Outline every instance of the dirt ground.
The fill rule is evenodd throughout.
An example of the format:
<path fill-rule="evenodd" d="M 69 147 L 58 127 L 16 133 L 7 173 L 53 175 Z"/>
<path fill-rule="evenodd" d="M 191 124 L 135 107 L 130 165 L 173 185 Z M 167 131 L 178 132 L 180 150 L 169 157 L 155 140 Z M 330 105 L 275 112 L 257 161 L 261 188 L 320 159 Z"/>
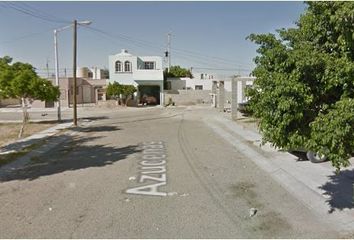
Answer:
<path fill-rule="evenodd" d="M 255 119 L 251 117 L 244 117 L 241 119 L 237 120 L 237 124 L 238 123 L 244 127 L 251 130 L 254 129 L 258 130 L 258 128 L 259 120 Z"/>
<path fill-rule="evenodd" d="M 21 123 L 0 123 L 0 147 L 4 145 L 17 139 L 21 126 Z M 55 125 L 54 123 L 30 123 L 25 126 L 23 137 L 26 137 L 51 127 Z"/>

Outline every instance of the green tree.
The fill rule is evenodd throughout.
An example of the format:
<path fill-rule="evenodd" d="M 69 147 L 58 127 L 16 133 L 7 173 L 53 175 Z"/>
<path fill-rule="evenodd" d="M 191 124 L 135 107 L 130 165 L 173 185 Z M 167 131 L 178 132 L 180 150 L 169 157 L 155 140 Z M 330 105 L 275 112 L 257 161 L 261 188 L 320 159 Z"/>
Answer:
<path fill-rule="evenodd" d="M 109 83 L 108 87 L 107 88 L 107 96 L 110 98 L 116 99 L 118 102 L 122 97 L 122 101 L 123 99 L 125 106 L 128 100 L 130 99 L 133 93 L 137 91 L 136 87 L 132 85 L 122 85 L 117 82 L 113 82 L 115 83 Z"/>
<path fill-rule="evenodd" d="M 109 83 L 109 85 L 108 85 L 106 93 L 109 98 L 114 99 L 118 101 L 118 98 L 119 100 L 121 94 L 123 93 L 122 89 L 122 85 L 121 85 L 117 82 L 113 82 L 115 83 Z"/>
<path fill-rule="evenodd" d="M 124 97 L 126 100 L 130 97 L 137 91 L 136 87 L 135 87 L 132 85 L 122 85 L 123 87 L 123 93 L 122 93 Z"/>
<path fill-rule="evenodd" d="M 171 65 L 169 73 L 166 69 L 165 72 L 164 71 L 166 77 L 188 77 L 193 78 L 193 76 L 190 70 L 181 67 L 177 65 L 178 66 L 172 66 Z"/>
<path fill-rule="evenodd" d="M 0 96 L 4 98 L 16 98 L 21 99 L 23 114 L 23 119 L 21 128 L 19 134 L 19 138 L 21 137 L 24 131 L 25 125 L 29 119 L 29 116 L 27 111 L 28 103 L 34 100 L 49 101 L 55 101 L 59 98 L 60 94 L 59 88 L 54 86 L 50 81 L 41 78 L 36 74 L 35 70 L 31 64 L 18 62 L 11 64 L 12 60 L 10 57 L 4 56 L 6 57 L 0 58 Z"/>
<path fill-rule="evenodd" d="M 308 2 L 305 12 L 293 28 L 277 30 L 278 36 L 274 34 L 252 34 L 247 38 L 259 45 L 255 59 L 256 67 L 252 74 L 257 77 L 253 88 L 247 91 L 247 95 L 251 98 L 249 107 L 256 117 L 260 119 L 260 130 L 263 136 L 263 142 L 271 142 L 274 146 L 285 149 L 296 149 L 305 148 L 328 156 L 336 170 L 349 165 L 348 159 L 354 151 L 354 114 L 350 111 L 354 111 L 353 99 L 354 95 L 354 2 Z"/>

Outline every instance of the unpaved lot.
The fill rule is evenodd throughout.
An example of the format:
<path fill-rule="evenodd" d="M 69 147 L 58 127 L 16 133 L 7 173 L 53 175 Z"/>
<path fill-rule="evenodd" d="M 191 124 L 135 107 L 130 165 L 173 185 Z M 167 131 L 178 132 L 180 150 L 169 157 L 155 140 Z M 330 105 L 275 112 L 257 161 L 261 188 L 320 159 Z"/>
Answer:
<path fill-rule="evenodd" d="M 0 123 L 0 147 L 10 142 L 12 142 L 16 140 L 21 127 L 21 123 Z M 30 123 L 25 126 L 23 137 L 26 137 L 51 127 L 55 125 L 54 123 Z"/>

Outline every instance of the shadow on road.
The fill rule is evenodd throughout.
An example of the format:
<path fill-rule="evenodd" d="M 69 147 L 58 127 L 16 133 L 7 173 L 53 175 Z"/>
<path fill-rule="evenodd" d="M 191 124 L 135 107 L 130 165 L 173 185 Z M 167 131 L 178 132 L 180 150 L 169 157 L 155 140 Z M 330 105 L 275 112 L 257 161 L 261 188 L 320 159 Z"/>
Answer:
<path fill-rule="evenodd" d="M 116 126 L 90 126 L 88 127 L 77 127 L 72 129 L 72 130 L 80 132 L 84 132 L 88 133 L 93 132 L 109 132 L 121 130 L 122 129 Z"/>
<path fill-rule="evenodd" d="M 102 120 L 109 119 L 109 117 L 105 116 L 93 116 L 91 117 L 80 117 L 79 120 L 85 120 L 83 121 L 88 120 L 93 121 Z"/>
<path fill-rule="evenodd" d="M 333 173 L 333 175 L 329 176 L 330 181 L 319 188 L 325 191 L 325 195 L 329 196 L 329 198 L 326 202 L 329 204 L 330 208 L 329 213 L 331 213 L 337 210 L 350 209 L 354 208 L 353 201 L 353 192 L 354 174 L 354 170 L 345 170 L 337 174 Z"/>
<path fill-rule="evenodd" d="M 100 137 L 75 136 L 77 137 L 67 136 L 69 138 L 59 146 L 48 152 L 31 158 L 31 162 L 25 166 L 12 172 L 0 180 L 2 182 L 16 180 L 34 180 L 40 177 L 61 173 L 67 171 L 74 171 L 94 167 L 103 167 L 114 163 L 118 161 L 126 159 L 128 156 L 141 151 L 137 145 L 131 145 L 123 147 L 118 147 L 96 144 L 95 143 Z"/>

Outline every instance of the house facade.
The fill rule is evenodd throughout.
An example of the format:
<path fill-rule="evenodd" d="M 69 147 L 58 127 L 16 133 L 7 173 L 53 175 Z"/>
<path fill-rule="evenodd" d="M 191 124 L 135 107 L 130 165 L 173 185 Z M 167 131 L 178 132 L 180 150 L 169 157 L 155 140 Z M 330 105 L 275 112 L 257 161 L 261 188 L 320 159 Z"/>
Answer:
<path fill-rule="evenodd" d="M 81 105 L 92 104 L 96 104 L 100 101 L 106 101 L 106 96 L 105 89 L 107 84 L 105 79 L 98 79 L 84 78 L 78 77 L 76 83 L 77 81 L 76 94 L 77 104 Z M 63 77 L 65 78 L 59 78 L 60 102 L 62 107 L 71 107 L 73 103 L 73 87 L 74 83 L 73 78 L 69 78 Z M 50 102 L 36 100 L 31 103 L 31 108 L 50 108 L 54 107 L 54 102 Z M 56 79 L 48 79 L 54 83 Z"/>
<path fill-rule="evenodd" d="M 177 104 L 206 103 L 212 103 L 213 106 L 216 106 L 217 98 L 221 90 L 225 101 L 224 106 L 228 106 L 231 102 L 232 98 L 232 82 L 237 83 L 237 102 L 242 103 L 248 100 L 245 94 L 246 88 L 252 87 L 255 77 L 237 77 L 214 74 L 200 73 L 193 73 L 194 78 L 167 78 L 167 89 L 165 92 L 165 102 L 169 102 L 171 100 Z"/>
<path fill-rule="evenodd" d="M 109 83 L 117 82 L 124 85 L 132 85 L 136 86 L 138 90 L 137 95 L 137 102 L 144 97 L 155 97 L 158 104 L 163 104 L 163 74 L 162 57 L 156 56 L 137 56 L 130 54 L 127 50 L 123 49 L 120 53 L 113 55 L 109 56 Z"/>
<path fill-rule="evenodd" d="M 176 78 L 168 78 L 167 81 L 167 89 L 176 91 L 177 90 L 212 90 L 213 86 L 213 82 L 225 81 L 225 90 L 227 91 L 231 91 L 231 81 L 232 77 L 228 76 L 219 75 L 215 74 L 205 73 L 194 72 L 196 73 L 193 73 L 193 78 L 186 77 Z"/>

